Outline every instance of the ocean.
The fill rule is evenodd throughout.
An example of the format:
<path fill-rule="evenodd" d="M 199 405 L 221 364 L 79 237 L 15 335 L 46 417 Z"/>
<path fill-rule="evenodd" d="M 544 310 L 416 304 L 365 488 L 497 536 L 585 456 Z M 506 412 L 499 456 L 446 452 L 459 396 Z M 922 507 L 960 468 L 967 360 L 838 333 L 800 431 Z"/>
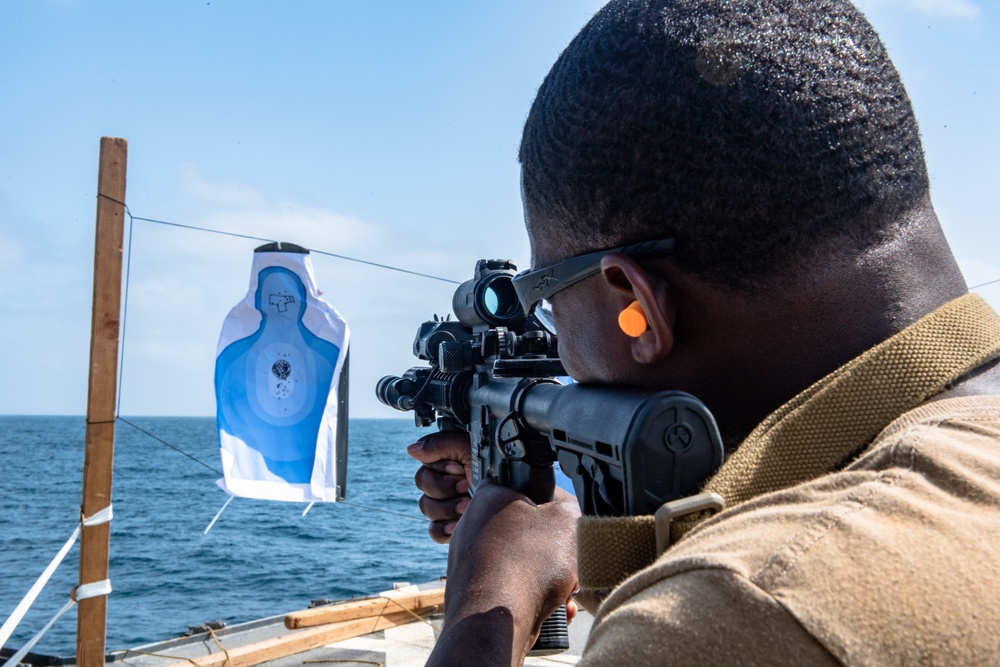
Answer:
<path fill-rule="evenodd" d="M 307 608 L 312 599 L 372 594 L 391 588 L 394 582 L 421 583 L 445 575 L 448 547 L 432 543 L 416 504 L 419 493 L 412 482 L 418 463 L 405 454 L 405 446 L 427 432 L 404 419 L 350 420 L 347 503 L 317 504 L 303 517 L 305 505 L 235 498 L 207 536 L 203 531 L 228 497 L 214 483 L 220 475 L 121 422 L 117 425 L 110 566 L 113 591 L 108 604 L 108 651 L 181 635 L 188 627 L 218 619 L 230 624 Z M 80 507 L 85 425 L 83 417 L 0 416 L 0 620 L 6 619 L 75 528 Z M 127 420 L 218 470 L 220 465 L 214 418 L 131 418 Z M 77 582 L 79 545 L 75 546 L 7 645 L 21 646 L 67 601 L 69 591 Z M 34 651 L 55 655 L 75 655 L 76 608 L 56 623 Z"/>

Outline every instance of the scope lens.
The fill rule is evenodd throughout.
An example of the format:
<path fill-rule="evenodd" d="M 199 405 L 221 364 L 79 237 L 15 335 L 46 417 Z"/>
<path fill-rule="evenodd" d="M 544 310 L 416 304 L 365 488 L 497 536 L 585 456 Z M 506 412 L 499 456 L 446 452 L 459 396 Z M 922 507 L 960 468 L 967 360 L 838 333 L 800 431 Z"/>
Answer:
<path fill-rule="evenodd" d="M 492 287 L 488 287 L 485 291 L 484 296 L 484 305 L 490 314 L 496 315 L 499 304 L 499 298 Z"/>
<path fill-rule="evenodd" d="M 485 287 L 482 293 L 482 305 L 489 314 L 502 320 L 520 317 L 520 305 L 510 277 L 506 275 L 493 277 Z"/>

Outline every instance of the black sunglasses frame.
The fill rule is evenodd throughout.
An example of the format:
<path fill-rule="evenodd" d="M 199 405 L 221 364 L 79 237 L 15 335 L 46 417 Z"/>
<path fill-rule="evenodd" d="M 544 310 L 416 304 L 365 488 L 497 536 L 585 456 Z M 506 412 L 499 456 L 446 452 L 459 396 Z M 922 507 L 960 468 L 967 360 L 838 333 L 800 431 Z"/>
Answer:
<path fill-rule="evenodd" d="M 562 290 L 584 279 L 600 272 L 600 262 L 605 255 L 612 252 L 619 252 L 635 258 L 654 256 L 673 252 L 675 243 L 673 238 L 668 238 L 641 242 L 595 251 L 571 257 L 544 268 L 524 271 L 513 277 L 512 284 L 525 314 L 529 316 L 537 305 Z"/>

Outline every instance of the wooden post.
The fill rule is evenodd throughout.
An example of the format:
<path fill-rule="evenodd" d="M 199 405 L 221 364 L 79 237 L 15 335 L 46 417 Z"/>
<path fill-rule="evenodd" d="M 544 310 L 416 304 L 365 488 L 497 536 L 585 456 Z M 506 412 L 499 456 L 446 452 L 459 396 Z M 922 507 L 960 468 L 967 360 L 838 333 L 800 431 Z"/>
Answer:
<path fill-rule="evenodd" d="M 124 205 L 126 189 L 127 140 L 103 136 L 100 145 L 90 362 L 82 509 L 83 517 L 89 517 L 111 504 L 117 386 L 122 270 L 122 250 L 124 235 Z M 103 667 L 105 662 L 107 595 L 78 601 L 77 665 L 81 667 Z M 83 527 L 80 556 L 80 584 L 98 582 L 108 578 L 110 524 Z"/>

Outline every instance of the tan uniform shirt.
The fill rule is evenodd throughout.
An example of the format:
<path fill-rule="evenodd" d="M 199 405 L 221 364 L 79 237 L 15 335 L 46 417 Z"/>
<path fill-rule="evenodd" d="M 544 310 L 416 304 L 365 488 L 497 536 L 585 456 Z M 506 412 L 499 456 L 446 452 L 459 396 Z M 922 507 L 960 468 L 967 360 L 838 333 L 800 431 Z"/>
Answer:
<path fill-rule="evenodd" d="M 581 665 L 1000 665 L 1000 397 L 967 397 L 930 402 L 907 413 L 888 426 L 857 461 L 835 473 L 743 503 L 700 525 L 649 567 L 618 586 L 599 611 Z"/>

